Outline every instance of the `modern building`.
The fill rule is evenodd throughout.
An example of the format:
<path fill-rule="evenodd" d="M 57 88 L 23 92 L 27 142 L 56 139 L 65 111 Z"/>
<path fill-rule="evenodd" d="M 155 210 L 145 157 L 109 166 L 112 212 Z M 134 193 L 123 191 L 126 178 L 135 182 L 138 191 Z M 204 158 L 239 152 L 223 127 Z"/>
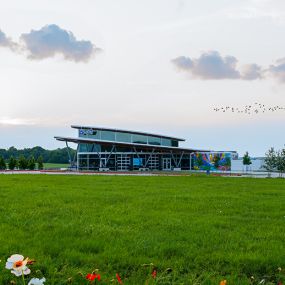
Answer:
<path fill-rule="evenodd" d="M 88 126 L 72 125 L 71 127 L 78 131 L 78 137 L 55 137 L 55 139 L 66 142 L 67 149 L 69 149 L 68 142 L 77 144 L 77 148 L 76 155 L 72 158 L 69 152 L 69 158 L 71 166 L 79 170 L 104 171 L 124 171 L 135 170 L 139 171 L 152 170 L 188 170 L 193 169 L 194 157 L 196 153 L 210 153 L 210 151 L 179 147 L 179 143 L 185 141 L 184 139 L 171 136 L 162 135 L 145 132 Z"/>
<path fill-rule="evenodd" d="M 110 170 L 117 171 L 140 170 L 171 170 L 178 169 L 189 170 L 191 167 L 191 154 L 198 150 L 179 147 L 179 143 L 186 140 L 180 138 L 143 132 L 117 129 L 74 125 L 70 127 L 78 130 L 78 137 L 73 138 L 69 137 L 55 137 L 57 140 L 66 142 L 68 147 L 68 142 L 77 143 L 77 148 L 76 157 L 70 159 L 77 169 L 82 170 Z"/>

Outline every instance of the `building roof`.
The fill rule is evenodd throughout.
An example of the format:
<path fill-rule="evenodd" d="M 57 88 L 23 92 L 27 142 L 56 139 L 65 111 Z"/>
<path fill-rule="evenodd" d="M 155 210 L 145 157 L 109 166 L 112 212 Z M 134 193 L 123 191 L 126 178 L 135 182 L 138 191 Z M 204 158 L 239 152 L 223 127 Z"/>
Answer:
<path fill-rule="evenodd" d="M 99 140 L 97 139 L 87 138 L 75 137 L 77 138 L 67 137 L 63 137 L 55 136 L 54 138 L 59 141 L 62 141 L 76 143 L 91 143 L 89 144 L 95 143 L 99 143 L 103 145 L 112 145 L 125 146 L 138 147 L 152 150 L 153 149 L 163 150 L 178 151 L 192 152 L 196 151 L 201 152 L 208 152 L 211 150 L 204 150 L 185 148 L 177 147 L 173 147 L 157 145 L 141 144 L 135 143 L 131 143 L 112 141 Z"/>
<path fill-rule="evenodd" d="M 185 139 L 165 135 L 157 134 L 146 132 L 139 131 L 125 130 L 113 128 L 109 128 L 92 126 L 85 126 L 77 125 L 73 125 L 70 127 L 77 129 L 93 129 L 97 130 L 110 131 L 127 133 L 143 135 L 155 136 L 156 137 L 165 138 L 180 141 L 185 141 Z"/>

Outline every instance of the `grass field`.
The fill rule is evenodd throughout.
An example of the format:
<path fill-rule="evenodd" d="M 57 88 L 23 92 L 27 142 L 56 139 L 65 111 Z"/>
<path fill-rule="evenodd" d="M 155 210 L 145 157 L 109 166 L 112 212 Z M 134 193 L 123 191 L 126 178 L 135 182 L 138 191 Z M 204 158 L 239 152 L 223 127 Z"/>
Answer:
<path fill-rule="evenodd" d="M 228 279 L 227 285 L 236 284 L 257 284 L 265 277 L 267 284 L 277 284 L 277 279 L 283 278 L 283 270 L 279 272 L 278 267 L 285 268 L 285 179 L 226 178 L 201 176 L 169 177 L 67 176 L 44 175 L 0 175 L 0 257 L 1 261 L 0 284 L 9 284 L 10 280 L 22 282 L 5 269 L 5 259 L 16 252 L 37 260 L 31 267 L 34 274 L 48 278 L 46 284 L 89 284 L 79 273 L 86 274 L 98 268 L 102 279 L 100 284 L 110 284 L 112 278 L 119 272 L 125 284 L 218 284 L 220 280 Z M 150 274 L 152 267 L 141 265 L 152 263 L 157 267 L 157 278 L 153 280 Z"/>

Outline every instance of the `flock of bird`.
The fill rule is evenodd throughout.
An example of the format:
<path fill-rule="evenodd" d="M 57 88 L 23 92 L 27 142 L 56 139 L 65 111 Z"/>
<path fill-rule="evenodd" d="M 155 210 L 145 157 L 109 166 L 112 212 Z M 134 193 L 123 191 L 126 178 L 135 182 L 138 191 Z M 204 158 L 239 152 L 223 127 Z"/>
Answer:
<path fill-rule="evenodd" d="M 247 115 L 254 114 L 270 112 L 285 111 L 285 107 L 279 106 L 275 106 L 267 107 L 263 104 L 255 102 L 254 104 L 250 105 L 246 105 L 242 108 L 232 107 L 234 106 L 215 107 L 213 110 L 216 112 L 221 112 L 226 113 L 224 112 L 240 113 L 249 114 Z"/>

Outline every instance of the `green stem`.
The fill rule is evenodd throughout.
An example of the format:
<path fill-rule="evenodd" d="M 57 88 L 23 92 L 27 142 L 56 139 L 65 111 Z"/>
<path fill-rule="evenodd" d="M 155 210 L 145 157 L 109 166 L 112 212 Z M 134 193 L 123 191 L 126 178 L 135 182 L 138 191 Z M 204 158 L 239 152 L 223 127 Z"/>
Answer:
<path fill-rule="evenodd" d="M 22 271 L 22 277 L 23 285 L 27 284 L 25 282 L 23 270 Z"/>

